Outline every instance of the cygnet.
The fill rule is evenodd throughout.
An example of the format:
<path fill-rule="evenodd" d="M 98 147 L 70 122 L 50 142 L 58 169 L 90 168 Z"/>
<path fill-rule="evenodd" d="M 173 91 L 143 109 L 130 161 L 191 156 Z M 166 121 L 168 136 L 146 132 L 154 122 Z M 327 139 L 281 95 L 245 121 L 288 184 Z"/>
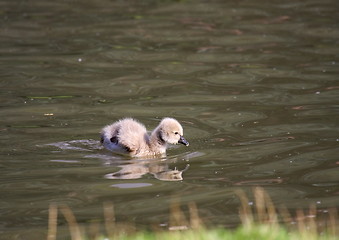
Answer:
<path fill-rule="evenodd" d="M 127 154 L 133 157 L 153 156 L 158 155 L 164 155 L 166 152 L 167 144 L 176 144 L 180 143 L 186 146 L 190 145 L 188 142 L 183 136 L 183 128 L 177 120 L 173 118 L 164 118 L 156 128 L 152 132 L 149 136 L 144 125 L 137 121 L 131 118 L 125 118 L 103 128 L 101 132 L 101 142 L 105 148 L 113 152 L 123 154 Z"/>

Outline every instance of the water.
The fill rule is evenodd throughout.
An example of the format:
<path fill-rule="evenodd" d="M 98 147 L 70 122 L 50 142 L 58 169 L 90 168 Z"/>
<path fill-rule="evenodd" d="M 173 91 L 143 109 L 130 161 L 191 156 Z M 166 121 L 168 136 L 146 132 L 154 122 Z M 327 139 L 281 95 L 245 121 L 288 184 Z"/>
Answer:
<path fill-rule="evenodd" d="M 144 229 L 151 226 L 168 227 L 168 213 L 171 202 L 178 198 L 186 212 L 186 204 L 192 201 L 196 203 L 202 220 L 208 224 L 219 226 L 233 226 L 239 223 L 238 213 L 239 201 L 233 190 L 242 189 L 251 196 L 252 186 L 263 186 L 277 205 L 284 205 L 289 209 L 307 208 L 314 203 L 320 210 L 339 206 L 339 168 L 338 99 L 339 95 L 338 2 L 329 0 L 300 2 L 290 1 L 215 1 L 211 2 L 197 1 L 65 1 L 2 1 L 0 3 L 0 62 L 1 66 L 0 93 L 1 182 L 0 227 L 1 239 L 31 239 L 44 238 L 46 234 L 49 203 L 66 204 L 74 211 L 78 222 L 87 225 L 94 221 L 103 221 L 103 202 L 114 202 L 117 221 L 131 223 Z M 105 125 L 124 117 L 133 117 L 144 123 L 151 131 L 164 116 L 176 117 L 182 124 L 189 147 L 174 147 L 169 150 L 167 158 L 135 160 L 113 155 L 103 149 L 98 142 L 100 129 Z M 59 229 L 67 229 L 65 220 L 59 216 Z"/>

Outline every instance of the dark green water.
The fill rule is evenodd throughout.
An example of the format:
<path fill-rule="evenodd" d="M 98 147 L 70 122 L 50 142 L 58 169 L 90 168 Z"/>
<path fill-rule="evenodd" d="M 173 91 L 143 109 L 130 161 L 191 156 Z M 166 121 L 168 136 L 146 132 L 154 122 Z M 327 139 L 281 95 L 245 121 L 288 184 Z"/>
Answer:
<path fill-rule="evenodd" d="M 103 219 L 103 203 L 109 201 L 114 203 L 117 221 L 132 223 L 141 228 L 153 226 L 168 228 L 168 210 L 173 199 L 179 199 L 183 206 L 192 201 L 197 204 L 201 218 L 210 225 L 233 226 L 239 223 L 238 211 L 239 201 L 233 190 L 242 189 L 250 195 L 253 186 L 263 186 L 277 205 L 284 205 L 291 210 L 308 207 L 314 203 L 320 211 L 339 206 L 339 133 L 338 129 L 339 95 L 339 5 L 337 1 L 200 1 L 52 1 L 30 0 L 24 1 L 0 0 L 0 137 L 1 141 L 0 176 L 0 239 L 31 239 L 46 238 L 49 203 L 67 204 L 74 212 L 79 223 L 86 225 Z M 182 123 L 189 147 L 176 147 L 169 149 L 166 159 L 132 160 L 113 155 L 99 146 L 99 132 L 103 126 L 124 117 L 135 117 L 152 130 L 164 116 L 176 117 Z M 167 181 L 175 173 L 184 178 L 179 181 Z M 65 219 L 59 217 L 59 229 L 66 226 Z M 124 178 L 114 178 L 118 173 Z"/>

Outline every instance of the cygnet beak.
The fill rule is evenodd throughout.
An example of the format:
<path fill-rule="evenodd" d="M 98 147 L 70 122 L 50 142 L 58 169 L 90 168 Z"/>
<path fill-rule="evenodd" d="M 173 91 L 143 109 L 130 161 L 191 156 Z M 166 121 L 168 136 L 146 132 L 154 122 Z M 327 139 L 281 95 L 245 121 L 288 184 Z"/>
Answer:
<path fill-rule="evenodd" d="M 180 136 L 180 138 L 178 142 L 179 143 L 180 143 L 186 146 L 189 146 L 189 142 L 182 136 Z"/>

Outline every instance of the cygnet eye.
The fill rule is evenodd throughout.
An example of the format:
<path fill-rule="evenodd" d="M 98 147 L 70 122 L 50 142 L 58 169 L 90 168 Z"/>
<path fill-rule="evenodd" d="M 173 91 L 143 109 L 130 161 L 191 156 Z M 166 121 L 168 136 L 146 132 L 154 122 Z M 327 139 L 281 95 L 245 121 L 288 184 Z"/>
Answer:
<path fill-rule="evenodd" d="M 180 134 L 178 132 L 174 132 L 175 136 L 176 135 Z"/>

